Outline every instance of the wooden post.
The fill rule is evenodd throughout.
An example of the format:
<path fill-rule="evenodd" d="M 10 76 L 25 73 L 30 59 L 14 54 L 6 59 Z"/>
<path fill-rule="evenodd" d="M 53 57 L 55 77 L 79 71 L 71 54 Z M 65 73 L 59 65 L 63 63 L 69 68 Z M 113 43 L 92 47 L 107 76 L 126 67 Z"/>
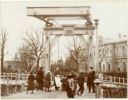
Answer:
<path fill-rule="evenodd" d="M 120 79 L 121 79 L 119 76 L 119 82 L 120 84 Z"/>
<path fill-rule="evenodd" d="M 109 84 L 111 88 L 112 81 L 112 76 L 110 76 L 110 81 L 111 83 Z"/>
<path fill-rule="evenodd" d="M 11 81 L 10 85 L 11 87 L 11 93 L 14 93 L 15 91 L 14 92 L 15 88 L 13 82 L 13 73 L 10 73 Z"/>
<path fill-rule="evenodd" d="M 103 82 L 99 79 L 96 79 L 94 82 L 96 87 L 95 88 L 95 96 L 96 98 L 100 98 L 101 96 L 101 86 L 99 85 Z"/>
<path fill-rule="evenodd" d="M 9 91 L 9 75 L 7 73 L 7 77 L 6 75 L 7 79 L 6 88 L 6 95 L 9 95 L 10 91 L 9 93 L 10 89 Z"/>
<path fill-rule="evenodd" d="M 9 85 L 9 74 L 7 74 L 6 78 L 7 76 L 7 85 Z"/>
<path fill-rule="evenodd" d="M 114 83 L 115 81 L 115 76 L 114 78 Z"/>
<path fill-rule="evenodd" d="M 13 73 L 10 73 L 11 81 L 11 86 L 12 84 L 12 79 Z"/>
<path fill-rule="evenodd" d="M 4 71 L 3 78 L 3 84 L 6 84 L 6 81 L 5 83 L 6 79 L 5 73 Z"/>
<path fill-rule="evenodd" d="M 123 78 L 123 85 L 125 82 L 125 78 Z"/>
<path fill-rule="evenodd" d="M 18 73 L 18 81 L 17 81 L 19 85 L 20 76 L 20 73 Z"/>
<path fill-rule="evenodd" d="M 25 74 L 21 73 L 21 91 L 25 90 L 24 89 L 24 75 Z"/>
<path fill-rule="evenodd" d="M 15 83 L 17 86 L 18 75 L 19 74 L 15 73 Z"/>

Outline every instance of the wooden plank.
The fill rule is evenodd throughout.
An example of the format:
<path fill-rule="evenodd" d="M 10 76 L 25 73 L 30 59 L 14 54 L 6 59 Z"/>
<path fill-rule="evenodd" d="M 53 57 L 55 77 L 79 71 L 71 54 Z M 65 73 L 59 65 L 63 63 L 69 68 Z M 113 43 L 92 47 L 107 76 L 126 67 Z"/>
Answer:
<path fill-rule="evenodd" d="M 27 7 L 27 15 L 30 16 L 36 16 L 34 15 L 39 16 L 54 17 L 52 16 L 57 17 L 61 17 L 70 16 L 68 17 L 73 16 L 71 17 L 81 16 L 82 17 L 87 15 L 88 14 L 89 14 L 90 7 L 88 6 L 76 6 L 72 7 Z"/>

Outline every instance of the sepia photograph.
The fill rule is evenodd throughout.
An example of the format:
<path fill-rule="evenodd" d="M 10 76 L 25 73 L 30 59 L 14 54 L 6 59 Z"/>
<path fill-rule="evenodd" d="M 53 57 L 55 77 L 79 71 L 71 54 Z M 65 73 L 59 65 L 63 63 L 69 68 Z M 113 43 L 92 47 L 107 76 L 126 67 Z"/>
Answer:
<path fill-rule="evenodd" d="M 1 73 L 0 84 L 1 98 L 2 100 L 7 99 L 109 99 L 128 99 L 128 12 L 128 0 L 0 0 L 0 69 Z"/>

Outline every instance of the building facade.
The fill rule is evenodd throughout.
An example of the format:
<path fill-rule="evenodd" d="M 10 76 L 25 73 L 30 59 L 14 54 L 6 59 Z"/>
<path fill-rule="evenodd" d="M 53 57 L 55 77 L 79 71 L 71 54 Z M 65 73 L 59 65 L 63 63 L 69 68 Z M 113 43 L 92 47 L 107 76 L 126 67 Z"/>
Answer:
<path fill-rule="evenodd" d="M 22 72 L 22 62 L 17 60 L 11 60 L 13 61 L 9 60 L 11 61 L 4 61 L 4 70 L 3 68 L 4 72 L 10 72 L 8 73 L 15 72 Z"/>
<path fill-rule="evenodd" d="M 96 71 L 99 72 L 126 72 L 127 70 L 127 48 L 128 50 L 127 43 L 127 39 L 125 38 L 117 40 L 114 41 L 111 41 L 99 43 L 98 48 L 98 55 L 97 60 Z M 95 55 L 95 49 L 94 51 L 94 57 Z"/>

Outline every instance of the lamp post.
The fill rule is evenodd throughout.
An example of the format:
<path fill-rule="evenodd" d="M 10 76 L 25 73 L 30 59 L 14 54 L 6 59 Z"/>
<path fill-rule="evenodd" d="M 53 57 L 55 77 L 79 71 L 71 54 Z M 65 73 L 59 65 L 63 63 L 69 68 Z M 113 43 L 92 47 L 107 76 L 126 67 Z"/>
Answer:
<path fill-rule="evenodd" d="M 95 68 L 97 71 L 98 64 L 97 66 L 98 60 L 98 26 L 99 22 L 98 24 L 99 19 L 95 19 L 94 22 L 95 20 L 95 28 L 96 32 L 94 33 L 96 33 L 96 37 L 94 38 L 96 38 L 96 42 L 95 53 Z"/>

